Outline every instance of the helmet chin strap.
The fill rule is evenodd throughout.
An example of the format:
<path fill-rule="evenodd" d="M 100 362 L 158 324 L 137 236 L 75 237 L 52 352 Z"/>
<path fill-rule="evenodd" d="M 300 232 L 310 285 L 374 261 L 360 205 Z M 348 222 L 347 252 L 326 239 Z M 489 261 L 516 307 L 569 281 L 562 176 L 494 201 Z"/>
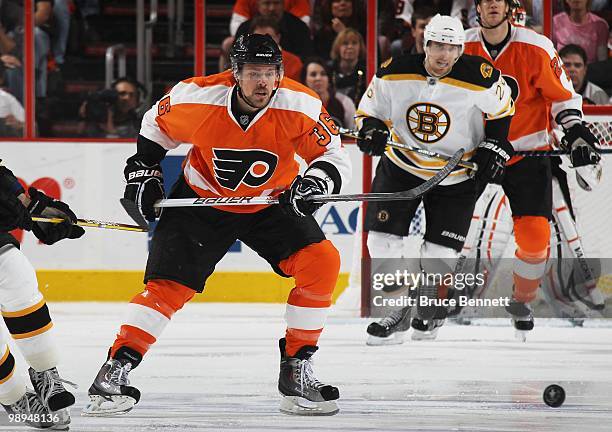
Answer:
<path fill-rule="evenodd" d="M 238 96 L 239 97 L 248 105 L 252 108 L 256 109 L 260 109 L 260 107 L 253 105 L 243 93 L 239 84 L 237 84 L 237 88 Z"/>

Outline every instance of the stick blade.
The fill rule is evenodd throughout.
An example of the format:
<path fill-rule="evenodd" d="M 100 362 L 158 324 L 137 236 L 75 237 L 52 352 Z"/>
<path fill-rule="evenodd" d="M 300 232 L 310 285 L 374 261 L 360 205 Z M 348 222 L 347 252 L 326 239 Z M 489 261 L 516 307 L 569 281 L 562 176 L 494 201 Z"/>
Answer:
<path fill-rule="evenodd" d="M 148 222 L 144 218 L 140 212 L 137 205 L 132 201 L 121 197 L 120 202 L 122 206 L 126 212 L 138 226 L 147 231 L 149 227 Z"/>

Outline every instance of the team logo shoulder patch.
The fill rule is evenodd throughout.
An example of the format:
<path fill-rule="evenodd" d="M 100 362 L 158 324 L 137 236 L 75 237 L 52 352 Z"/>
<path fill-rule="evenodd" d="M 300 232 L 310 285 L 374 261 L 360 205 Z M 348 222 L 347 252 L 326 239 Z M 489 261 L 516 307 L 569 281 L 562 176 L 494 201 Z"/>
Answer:
<path fill-rule="evenodd" d="M 221 149 L 213 148 L 213 154 L 214 156 L 213 161 L 215 177 L 218 183 L 223 187 L 235 191 L 242 184 L 255 188 L 264 185 L 273 175 L 278 164 L 278 156 L 271 152 L 265 150 L 257 149 L 242 150 L 236 149 Z"/>
<path fill-rule="evenodd" d="M 426 144 L 431 144 L 438 141 L 444 137 L 449 130 L 451 121 L 448 112 L 441 106 L 429 103 L 417 103 L 409 107 L 406 114 L 406 119 L 409 131 L 417 140 Z"/>
<path fill-rule="evenodd" d="M 480 71 L 484 79 L 485 78 L 486 79 L 491 77 L 493 73 L 493 68 L 490 64 L 486 63 L 482 63 L 480 67 Z"/>

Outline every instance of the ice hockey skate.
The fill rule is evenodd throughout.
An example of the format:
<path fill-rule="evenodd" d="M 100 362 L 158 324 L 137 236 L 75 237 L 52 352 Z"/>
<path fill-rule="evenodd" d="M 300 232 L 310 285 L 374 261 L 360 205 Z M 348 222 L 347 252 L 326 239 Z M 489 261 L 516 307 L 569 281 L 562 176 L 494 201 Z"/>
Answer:
<path fill-rule="evenodd" d="M 438 329 L 443 326 L 448 313 L 447 308 L 439 306 L 436 309 L 434 317 L 430 320 L 424 321 L 418 318 L 412 319 L 411 324 L 413 331 L 411 339 L 416 341 L 423 340 L 433 340 L 437 337 Z"/>
<path fill-rule="evenodd" d="M 278 389 L 283 397 L 280 406 L 280 411 L 286 414 L 295 415 L 333 415 L 339 412 L 336 400 L 340 397 L 338 388 L 318 381 L 313 374 L 311 357 L 319 347 L 313 346 L 304 346 L 292 357 L 287 356 L 285 352 L 286 341 L 283 337 L 279 342 L 281 357 Z"/>
<path fill-rule="evenodd" d="M 77 385 L 60 377 L 56 368 L 52 368 L 41 372 L 36 372 L 33 368 L 29 368 L 29 376 L 35 391 L 38 395 L 46 409 L 50 412 L 51 416 L 55 416 L 53 429 L 63 430 L 67 430 L 71 421 L 70 416 L 69 407 L 75 403 L 75 399 L 74 395 L 65 389 L 64 384 L 68 384 L 77 389 Z"/>
<path fill-rule="evenodd" d="M 528 332 L 534 328 L 534 319 L 531 310 L 527 304 L 513 300 L 505 307 L 506 311 L 512 315 L 512 322 L 515 329 L 515 336 L 520 342 L 525 342 Z"/>
<path fill-rule="evenodd" d="M 388 345 L 403 344 L 406 333 L 410 328 L 411 305 L 393 312 L 389 315 L 376 322 L 372 322 L 367 329 L 368 337 L 366 341 L 366 345 L 373 346 Z"/>
<path fill-rule="evenodd" d="M 417 288 L 417 297 L 416 316 L 420 319 L 425 321 L 433 319 L 437 308 L 433 301 L 438 298 L 438 286 L 433 284 L 420 284 Z M 428 304 L 424 304 L 423 302 L 428 302 Z"/>
<path fill-rule="evenodd" d="M 100 370 L 89 390 L 90 402 L 83 408 L 82 415 L 89 416 L 113 416 L 127 413 L 137 404 L 140 398 L 140 391 L 136 388 L 129 385 L 128 375 L 134 365 L 131 360 L 125 356 L 117 355 L 118 358 L 109 358 Z M 134 362 L 137 365 L 141 359 L 135 359 Z M 119 354 L 123 348 L 116 353 Z"/>
<path fill-rule="evenodd" d="M 26 424 L 32 427 L 40 429 L 45 429 L 53 427 L 55 425 L 52 421 L 53 418 L 36 393 L 28 389 L 25 394 L 17 401 L 10 405 L 3 405 L 8 414 L 20 415 L 24 416 Z"/>

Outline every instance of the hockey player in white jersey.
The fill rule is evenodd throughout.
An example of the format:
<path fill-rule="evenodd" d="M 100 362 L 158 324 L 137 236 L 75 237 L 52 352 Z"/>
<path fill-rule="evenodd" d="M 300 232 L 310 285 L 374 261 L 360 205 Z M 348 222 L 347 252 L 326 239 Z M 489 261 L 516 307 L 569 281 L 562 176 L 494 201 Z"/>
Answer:
<path fill-rule="evenodd" d="M 27 259 L 19 249 L 19 242 L 8 232 L 18 228 L 32 231 L 41 242 L 49 245 L 66 238 L 80 238 L 84 233 L 83 228 L 72 224 L 77 218 L 65 203 L 55 200 L 34 188 L 30 188 L 28 196 L 12 172 L 2 165 L 0 159 L 0 303 L 3 319 L 9 332 L 29 365 L 29 376 L 35 391 L 28 390 L 21 376 L 16 370 L 15 360 L 0 332 L 0 402 L 8 413 L 33 427 L 40 428 L 68 429 L 70 421 L 68 407 L 75 403 L 75 397 L 65 389 L 64 383 L 70 383 L 60 377 L 57 368 L 59 353 L 52 332 L 53 324 L 45 300 L 39 290 L 34 269 Z M 59 217 L 67 221 L 59 224 L 37 223 L 32 221 L 32 216 Z"/>
<path fill-rule="evenodd" d="M 388 138 L 445 155 L 451 155 L 459 148 L 465 148 L 465 158 L 477 163 L 478 170 L 457 169 L 423 199 L 426 216 L 426 230 L 420 252 L 420 264 L 423 275 L 445 275 L 451 273 L 468 231 L 476 199 L 480 186 L 490 182 L 499 183 L 503 177 L 506 162 L 515 153 L 507 138 L 514 107 L 511 91 L 499 71 L 482 57 L 462 55 L 465 35 L 461 22 L 454 17 L 435 15 L 425 29 L 425 54 L 398 57 L 383 65 L 371 82 L 359 105 L 357 121 L 360 128 L 357 143 L 362 152 L 372 155 L 382 155 L 372 186 L 372 192 L 396 192 L 414 187 L 434 175 L 445 164 L 441 160 L 394 148 L 386 148 Z M 373 259 L 390 257 L 390 253 L 408 232 L 410 222 L 420 202 L 416 201 L 369 203 L 366 213 L 365 228 L 368 232 L 368 249 Z M 407 323 L 409 313 L 407 309 L 392 322 L 375 323 L 368 328 L 371 344 L 394 343 L 397 323 Z M 417 299 L 447 298 L 447 286 L 429 282 L 433 279 L 425 276 L 417 288 Z M 436 308 L 431 301 L 417 308 L 416 320 L 424 325 L 435 322 L 446 309 Z"/>

